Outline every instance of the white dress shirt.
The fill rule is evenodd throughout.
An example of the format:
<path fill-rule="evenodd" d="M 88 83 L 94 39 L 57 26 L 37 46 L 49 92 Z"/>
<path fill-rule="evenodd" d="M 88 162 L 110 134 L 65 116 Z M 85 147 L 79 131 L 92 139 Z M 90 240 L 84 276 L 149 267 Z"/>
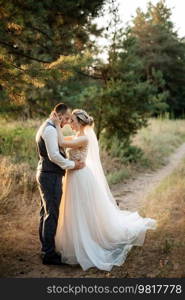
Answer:
<path fill-rule="evenodd" d="M 44 124 L 41 126 L 42 128 L 40 133 L 45 143 L 45 144 L 49 159 L 63 169 L 73 169 L 75 166 L 75 162 L 65 158 L 60 154 L 59 150 L 58 139 L 58 135 L 57 131 L 55 127 L 51 126 L 43 126 Z M 46 125 L 47 122 L 53 124 L 52 120 L 48 119 L 45 123 L 45 125 Z"/>

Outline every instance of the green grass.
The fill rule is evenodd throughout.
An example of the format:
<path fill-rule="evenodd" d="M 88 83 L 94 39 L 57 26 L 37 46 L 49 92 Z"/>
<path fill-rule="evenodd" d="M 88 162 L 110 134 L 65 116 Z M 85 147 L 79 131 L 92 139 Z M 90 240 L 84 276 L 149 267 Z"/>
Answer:
<path fill-rule="evenodd" d="M 109 167 L 109 172 L 107 172 L 107 177 L 109 184 L 113 184 L 121 182 L 131 177 L 140 171 L 147 170 L 154 170 L 164 165 L 168 162 L 168 158 L 171 153 L 175 151 L 175 149 L 185 142 L 185 120 L 175 120 L 163 119 L 160 118 L 156 119 L 150 119 L 148 127 L 140 129 L 137 134 L 133 137 L 131 146 L 127 149 L 119 148 L 119 141 L 115 141 L 114 145 L 112 147 L 113 154 L 118 154 L 124 151 L 127 151 L 129 155 L 125 158 L 122 159 L 118 158 L 115 164 L 113 159 L 111 162 L 107 160 L 105 166 L 105 168 L 107 163 Z M 132 156 L 132 160 L 131 164 L 127 159 Z M 112 171 L 110 165 L 108 164 L 112 164 Z"/>
<path fill-rule="evenodd" d="M 31 120 L 23 122 L 9 122 L 4 120 L 0 120 L 0 155 L 10 157 L 13 163 L 18 163 L 27 162 L 31 168 L 35 168 L 38 159 L 36 150 L 35 137 L 35 132 L 38 127 L 40 122 L 36 120 L 35 121 Z"/>
<path fill-rule="evenodd" d="M 0 155 L 10 157 L 13 163 L 20 163 L 24 162 L 28 163 L 31 169 L 35 169 L 38 161 L 38 157 L 36 145 L 35 140 L 35 135 L 38 128 L 42 124 L 43 120 L 30 120 L 23 122 L 24 121 L 10 122 L 0 119 Z M 64 133 L 67 134 L 71 131 L 67 126 Z"/>
<path fill-rule="evenodd" d="M 5 156 L 9 156 L 11 157 L 13 162 L 18 163 L 22 161 L 23 163 L 24 161 L 28 162 L 31 167 L 35 167 L 37 157 L 36 152 L 36 148 L 34 140 L 34 129 L 32 128 L 26 128 L 16 127 L 18 128 L 10 129 L 6 129 L 0 130 L 0 138 L 1 142 L 0 149 L 0 154 Z"/>
<path fill-rule="evenodd" d="M 144 154 L 140 158 L 138 155 L 137 166 L 147 168 L 154 169 L 159 167 L 166 163 L 167 157 L 181 144 L 185 141 L 185 120 L 154 119 L 150 119 L 148 128 L 142 128 L 133 139 L 132 145 L 142 149 Z M 35 135 L 38 128 L 43 121 L 43 120 L 12 121 L 7 121 L 3 119 L 0 119 L 0 155 L 4 157 L 9 157 L 13 163 L 19 164 L 22 163 L 27 163 L 32 170 L 35 170 L 37 164 L 38 158 L 35 141 Z M 112 184 L 119 182 L 132 176 L 132 172 L 129 163 L 126 162 L 121 164 L 120 163 L 114 164 L 113 160 L 107 162 L 103 154 L 102 159 L 104 163 L 104 168 L 108 163 L 108 172 L 106 172 L 109 183 Z M 68 126 L 64 131 L 64 134 L 70 134 L 71 131 Z M 136 163 L 132 163 L 134 169 L 135 167 Z"/>
<path fill-rule="evenodd" d="M 109 173 L 107 176 L 108 183 L 111 185 L 118 183 L 126 179 L 130 178 L 130 177 L 132 174 L 131 170 L 129 169 L 131 168 L 129 168 L 125 166 L 125 167 L 117 171 Z"/>
<path fill-rule="evenodd" d="M 142 128 L 138 133 L 133 139 L 133 145 L 134 145 L 142 149 L 144 154 L 139 163 L 143 166 L 149 168 L 155 169 L 165 164 L 169 155 L 179 146 L 185 142 L 185 120 L 180 120 L 158 119 L 150 119 L 148 128 Z"/>

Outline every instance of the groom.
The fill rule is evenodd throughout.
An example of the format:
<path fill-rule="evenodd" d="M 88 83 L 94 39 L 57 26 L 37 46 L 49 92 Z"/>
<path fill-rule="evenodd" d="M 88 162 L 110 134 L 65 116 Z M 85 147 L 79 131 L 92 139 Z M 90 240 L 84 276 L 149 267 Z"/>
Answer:
<path fill-rule="evenodd" d="M 41 197 L 40 223 L 39 230 L 40 241 L 42 245 L 43 259 L 43 264 L 50 264 L 61 265 L 61 256 L 55 252 L 55 236 L 59 212 L 59 208 L 62 195 L 62 178 L 65 174 L 65 169 L 79 169 L 84 167 L 84 163 L 77 161 L 73 161 L 66 159 L 65 149 L 59 149 L 57 132 L 52 120 L 48 119 L 42 124 L 37 133 L 36 140 L 38 151 L 40 159 L 38 164 L 36 177 Z M 61 128 L 68 123 L 70 119 L 70 111 L 64 103 L 59 103 L 54 108 L 54 110 L 57 114 L 61 122 Z"/>

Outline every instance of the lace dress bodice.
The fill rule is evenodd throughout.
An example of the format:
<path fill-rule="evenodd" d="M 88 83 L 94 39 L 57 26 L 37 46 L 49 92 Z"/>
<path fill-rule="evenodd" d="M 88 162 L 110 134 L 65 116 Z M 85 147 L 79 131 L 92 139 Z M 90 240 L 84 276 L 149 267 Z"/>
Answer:
<path fill-rule="evenodd" d="M 68 158 L 71 160 L 79 160 L 83 162 L 87 161 L 86 160 L 88 149 L 88 143 L 87 145 L 79 147 L 80 148 L 69 148 L 66 150 Z"/>

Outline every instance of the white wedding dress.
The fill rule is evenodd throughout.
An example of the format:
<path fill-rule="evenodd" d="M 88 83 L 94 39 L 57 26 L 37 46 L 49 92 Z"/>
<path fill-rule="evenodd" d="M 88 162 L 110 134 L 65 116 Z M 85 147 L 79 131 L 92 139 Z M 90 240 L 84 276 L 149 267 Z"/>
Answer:
<path fill-rule="evenodd" d="M 90 139 L 88 145 L 77 149 L 69 149 L 68 154 L 70 159 L 80 159 L 86 162 L 86 166 L 82 169 L 73 171 L 68 169 L 64 178 L 63 192 L 57 229 L 55 238 L 56 250 L 61 253 L 63 262 L 70 264 L 80 264 L 84 271 L 91 267 L 96 267 L 99 269 L 109 271 L 114 265 L 119 266 L 124 263 L 129 251 L 134 245 L 143 246 L 145 236 L 147 229 L 156 229 L 156 220 L 149 218 L 143 218 L 136 212 L 131 212 L 124 210 L 120 210 L 115 201 L 111 193 L 105 178 L 97 150 L 98 144 L 93 129 L 90 129 L 88 137 Z M 96 161 L 93 161 L 93 157 L 96 157 Z M 93 156 L 93 150 L 96 155 Z"/>

